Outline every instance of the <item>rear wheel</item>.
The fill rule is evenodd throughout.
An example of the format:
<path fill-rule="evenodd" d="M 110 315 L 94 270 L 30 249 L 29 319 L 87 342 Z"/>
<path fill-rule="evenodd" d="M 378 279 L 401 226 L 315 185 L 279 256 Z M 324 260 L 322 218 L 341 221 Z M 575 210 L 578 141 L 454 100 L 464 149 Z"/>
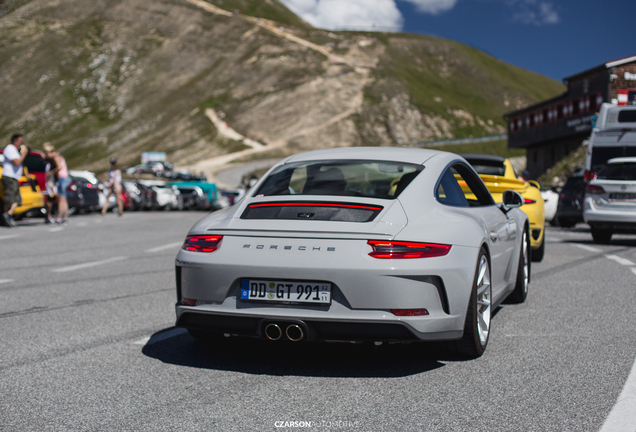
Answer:
<path fill-rule="evenodd" d="M 611 230 L 605 229 L 601 229 L 593 227 L 591 227 L 591 232 L 594 242 L 599 243 L 606 244 L 610 242 L 612 235 L 613 234 Z"/>
<path fill-rule="evenodd" d="M 543 260 L 545 249 L 545 231 L 544 234 L 540 247 L 531 251 L 531 257 L 533 262 L 540 262 Z"/>
<path fill-rule="evenodd" d="M 492 295 L 490 265 L 486 251 L 482 247 L 479 257 L 471 294 L 467 311 L 464 332 L 462 339 L 454 343 L 454 350 L 461 355 L 470 358 L 475 358 L 479 357 L 484 353 L 489 339 L 491 319 Z"/>
<path fill-rule="evenodd" d="M 520 303 L 524 302 L 527 296 L 530 279 L 531 265 L 529 258 L 530 254 L 530 243 L 527 231 L 524 231 L 520 250 L 520 254 L 515 287 L 513 291 L 507 299 L 508 302 L 515 303 Z"/>

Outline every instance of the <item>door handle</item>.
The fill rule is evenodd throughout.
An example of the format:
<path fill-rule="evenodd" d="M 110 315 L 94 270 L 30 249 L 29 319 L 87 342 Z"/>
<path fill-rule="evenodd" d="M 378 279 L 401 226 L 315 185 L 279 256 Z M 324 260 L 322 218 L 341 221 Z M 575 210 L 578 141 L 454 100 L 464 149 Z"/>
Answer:
<path fill-rule="evenodd" d="M 490 238 L 492 242 L 496 242 L 498 238 L 498 237 L 497 233 L 495 233 L 491 232 L 490 234 Z"/>

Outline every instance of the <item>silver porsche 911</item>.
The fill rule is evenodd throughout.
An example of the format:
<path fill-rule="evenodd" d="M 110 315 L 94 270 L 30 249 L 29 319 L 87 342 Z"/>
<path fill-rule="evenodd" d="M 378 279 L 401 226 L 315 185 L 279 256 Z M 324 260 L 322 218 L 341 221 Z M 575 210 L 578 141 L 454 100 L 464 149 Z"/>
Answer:
<path fill-rule="evenodd" d="M 243 335 L 277 340 L 406 342 L 411 341 L 453 341 L 448 345 L 463 356 L 478 357 L 484 352 L 489 338 L 492 311 L 505 299 L 518 303 L 526 299 L 530 277 L 528 218 L 519 208 L 524 201 L 518 193 L 507 190 L 502 204 L 497 205 L 477 174 L 463 158 L 453 153 L 408 148 L 364 147 L 321 150 L 294 155 L 276 164 L 237 205 L 204 217 L 191 230 L 176 260 L 177 301 L 177 326 L 185 328 L 195 337 L 203 340 L 218 335 Z"/>

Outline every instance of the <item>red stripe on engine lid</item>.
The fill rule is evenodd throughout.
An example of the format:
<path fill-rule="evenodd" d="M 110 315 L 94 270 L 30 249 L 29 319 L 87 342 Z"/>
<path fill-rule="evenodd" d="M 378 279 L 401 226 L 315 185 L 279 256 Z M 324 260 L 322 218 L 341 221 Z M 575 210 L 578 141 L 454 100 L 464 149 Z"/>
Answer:
<path fill-rule="evenodd" d="M 360 205 L 337 203 L 310 202 L 276 202 L 278 203 L 273 203 L 251 204 L 247 207 L 253 208 L 258 207 L 276 207 L 299 206 L 326 207 L 330 207 L 351 208 L 371 210 L 375 211 L 379 211 L 384 208 L 380 206 Z"/>

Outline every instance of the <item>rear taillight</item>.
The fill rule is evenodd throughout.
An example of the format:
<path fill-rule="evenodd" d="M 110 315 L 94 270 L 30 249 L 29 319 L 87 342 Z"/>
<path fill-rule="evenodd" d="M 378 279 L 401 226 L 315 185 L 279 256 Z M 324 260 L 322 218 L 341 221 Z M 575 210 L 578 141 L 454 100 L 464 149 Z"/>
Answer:
<path fill-rule="evenodd" d="M 599 194 L 603 194 L 606 192 L 605 191 L 601 186 L 593 185 L 588 184 L 586 187 L 586 194 L 594 195 Z"/>
<path fill-rule="evenodd" d="M 74 192 L 77 191 L 77 186 L 75 182 L 73 182 L 68 186 L 67 190 L 70 191 Z"/>
<path fill-rule="evenodd" d="M 218 235 L 217 236 L 207 235 L 196 235 L 192 236 L 188 236 L 182 248 L 185 250 L 197 252 L 214 252 L 220 247 L 220 243 L 223 237 Z"/>
<path fill-rule="evenodd" d="M 427 309 L 392 309 L 391 311 L 394 315 L 399 316 L 424 316 L 429 315 L 429 313 Z"/>
<path fill-rule="evenodd" d="M 380 259 L 397 259 L 420 258 L 437 257 L 447 255 L 451 248 L 451 245 L 412 242 L 394 241 L 387 241 L 369 240 L 368 244 L 373 248 L 373 252 L 369 253 L 369 256 Z"/>
<path fill-rule="evenodd" d="M 24 181 L 20 180 L 19 183 L 20 186 L 29 186 L 31 185 L 30 181 Z"/>
<path fill-rule="evenodd" d="M 586 170 L 584 173 L 584 181 L 587 182 L 588 182 L 596 178 L 596 174 L 590 171 Z"/>
<path fill-rule="evenodd" d="M 536 203 L 536 200 L 533 200 L 528 198 L 524 198 L 524 204 L 532 204 Z"/>

